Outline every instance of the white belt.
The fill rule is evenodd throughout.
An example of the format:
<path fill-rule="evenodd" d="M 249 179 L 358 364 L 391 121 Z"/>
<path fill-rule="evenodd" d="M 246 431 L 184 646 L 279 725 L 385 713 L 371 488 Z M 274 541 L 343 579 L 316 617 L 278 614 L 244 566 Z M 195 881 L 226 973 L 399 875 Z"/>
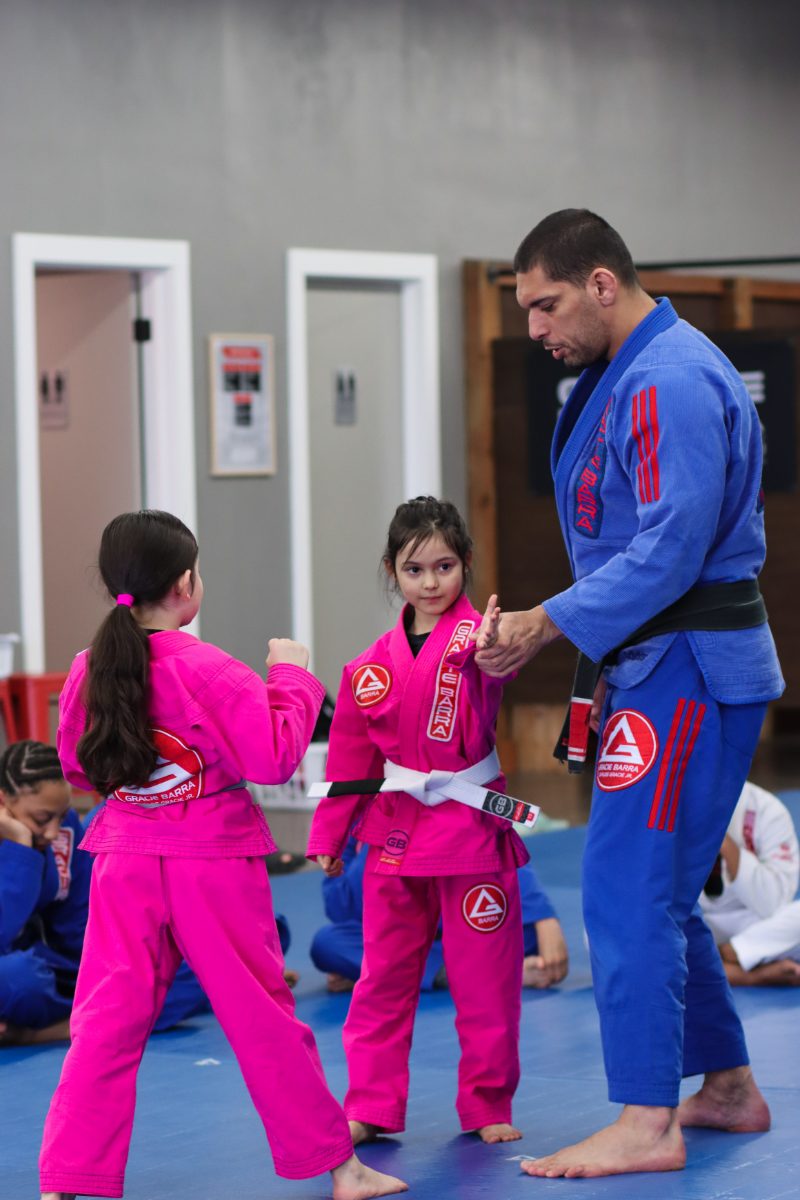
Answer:
<path fill-rule="evenodd" d="M 450 799 L 512 822 L 519 822 L 530 828 L 534 825 L 540 811 L 537 806 L 524 803 L 504 794 L 493 791 L 482 786 L 497 778 L 502 771 L 495 748 L 484 759 L 470 767 L 458 772 L 436 770 L 425 772 L 403 767 L 386 760 L 384 764 L 384 779 L 313 783 L 308 793 L 309 798 L 322 798 L 330 795 L 373 794 L 388 792 L 405 792 L 426 806 L 435 807 Z"/>

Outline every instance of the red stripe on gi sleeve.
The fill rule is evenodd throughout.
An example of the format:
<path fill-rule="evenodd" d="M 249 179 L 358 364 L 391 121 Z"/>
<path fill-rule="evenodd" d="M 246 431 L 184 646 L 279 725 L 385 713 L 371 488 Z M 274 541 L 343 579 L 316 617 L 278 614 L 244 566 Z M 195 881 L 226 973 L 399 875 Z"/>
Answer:
<path fill-rule="evenodd" d="M 645 453 L 645 457 L 642 468 L 644 476 L 645 492 L 649 503 L 653 501 L 653 491 L 650 470 L 650 463 L 652 455 L 651 434 L 645 399 L 646 393 L 642 390 L 639 397 L 639 421 L 642 432 Z"/>
<path fill-rule="evenodd" d="M 653 436 L 652 467 L 654 498 L 657 502 L 660 498 L 660 482 L 658 456 L 657 454 L 660 437 L 659 430 L 657 412 L 656 387 L 652 385 L 649 390 L 649 408 L 650 424 Z"/>
<path fill-rule="evenodd" d="M 637 468 L 637 474 L 640 499 L 643 504 L 647 502 L 644 487 L 644 473 L 643 468 L 645 456 L 642 437 L 639 426 L 640 419 L 639 408 L 639 397 L 636 393 L 633 398 L 632 417 L 632 434 L 636 442 L 639 456 L 639 465 Z"/>
<path fill-rule="evenodd" d="M 674 825 L 684 774 L 695 744 L 706 709 L 705 705 L 699 704 L 692 733 L 686 748 L 675 788 L 667 831 L 672 833 Z"/>
<path fill-rule="evenodd" d="M 686 702 L 686 699 L 679 699 L 673 719 L 668 738 L 664 751 L 647 828 L 653 829 L 656 822 L 658 809 L 674 745 Z"/>

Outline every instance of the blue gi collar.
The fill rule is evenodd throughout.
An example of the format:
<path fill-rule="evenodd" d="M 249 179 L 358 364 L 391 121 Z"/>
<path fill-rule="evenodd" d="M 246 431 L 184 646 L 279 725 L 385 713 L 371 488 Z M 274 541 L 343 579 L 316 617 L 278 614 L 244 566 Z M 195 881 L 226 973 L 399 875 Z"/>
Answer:
<path fill-rule="evenodd" d="M 654 337 L 674 325 L 679 319 L 668 297 L 657 299 L 656 307 L 630 334 L 610 363 L 603 358 L 585 370 L 579 378 L 558 418 L 551 449 L 551 468 L 558 496 L 560 486 L 566 486 L 576 460 L 587 438 L 599 421 L 616 385 L 635 359 Z"/>

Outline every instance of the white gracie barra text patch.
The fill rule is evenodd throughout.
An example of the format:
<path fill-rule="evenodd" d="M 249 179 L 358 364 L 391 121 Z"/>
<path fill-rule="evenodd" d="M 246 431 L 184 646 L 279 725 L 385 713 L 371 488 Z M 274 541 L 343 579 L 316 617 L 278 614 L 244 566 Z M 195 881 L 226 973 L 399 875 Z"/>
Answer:
<path fill-rule="evenodd" d="M 74 834 L 71 828 L 62 826 L 56 838 L 51 845 L 58 873 L 59 887 L 55 897 L 56 900 L 63 900 L 67 897 L 71 881 L 71 864 L 74 845 Z"/>
<path fill-rule="evenodd" d="M 650 769 L 655 761 L 658 751 L 658 740 L 654 727 L 644 715 L 634 710 L 619 710 L 611 714 L 605 725 L 596 769 L 597 784 L 603 791 L 619 790 L 639 782 Z"/>
<path fill-rule="evenodd" d="M 449 654 L 465 650 L 469 645 L 469 636 L 473 629 L 474 623 L 468 620 L 459 622 L 445 651 L 437 672 L 434 699 L 427 735 L 430 739 L 446 743 L 451 739 L 455 723 L 462 675 L 445 662 Z"/>
<path fill-rule="evenodd" d="M 507 897 L 503 888 L 497 884 L 486 883 L 473 886 L 465 894 L 462 901 L 462 914 L 467 924 L 473 929 L 482 933 L 490 933 L 502 926 L 507 914 Z"/>
<path fill-rule="evenodd" d="M 120 787 L 114 793 L 115 798 L 129 803 L 152 807 L 192 800 L 201 797 L 204 791 L 204 761 L 198 750 L 188 745 L 180 736 L 160 728 L 151 729 L 158 756 L 157 765 L 145 787 Z"/>
<path fill-rule="evenodd" d="M 354 672 L 352 678 L 352 688 L 355 701 L 361 708 L 367 708 L 376 705 L 386 697 L 392 688 L 392 676 L 388 668 L 380 664 L 371 663 L 360 666 Z"/>

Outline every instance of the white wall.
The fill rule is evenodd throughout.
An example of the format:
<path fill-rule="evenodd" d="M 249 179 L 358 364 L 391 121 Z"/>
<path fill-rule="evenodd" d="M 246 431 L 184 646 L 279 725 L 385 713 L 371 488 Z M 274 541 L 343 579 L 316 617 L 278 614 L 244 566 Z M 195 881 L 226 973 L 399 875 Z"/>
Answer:
<path fill-rule="evenodd" d="M 41 274 L 36 281 L 38 370 L 66 370 L 69 381 L 69 424 L 67 428 L 40 429 L 40 452 L 45 614 L 45 651 L 47 671 L 67 671 L 75 654 L 88 646 L 109 605 L 96 569 L 101 530 L 114 516 L 139 506 L 138 408 L 135 387 L 135 365 L 131 318 L 131 277 L 124 271 Z"/>
<path fill-rule="evenodd" d="M 800 4 L 793 0 L 458 0 L 3 0 L 0 45 L 0 163 L 0 482 L 0 629 L 18 628 L 10 290 L 7 236 L 14 230 L 188 238 L 192 245 L 199 484 L 199 528 L 206 584 L 203 635 L 257 666 L 263 663 L 268 632 L 290 633 L 284 334 L 284 253 L 288 246 L 435 252 L 441 265 L 442 423 L 445 491 L 459 503 L 465 500 L 460 267 L 462 257 L 508 257 L 531 226 L 549 211 L 567 205 L 589 205 L 615 223 L 639 260 L 797 253 Z M 237 330 L 277 334 L 279 470 L 275 479 L 212 480 L 208 476 L 206 333 Z"/>

